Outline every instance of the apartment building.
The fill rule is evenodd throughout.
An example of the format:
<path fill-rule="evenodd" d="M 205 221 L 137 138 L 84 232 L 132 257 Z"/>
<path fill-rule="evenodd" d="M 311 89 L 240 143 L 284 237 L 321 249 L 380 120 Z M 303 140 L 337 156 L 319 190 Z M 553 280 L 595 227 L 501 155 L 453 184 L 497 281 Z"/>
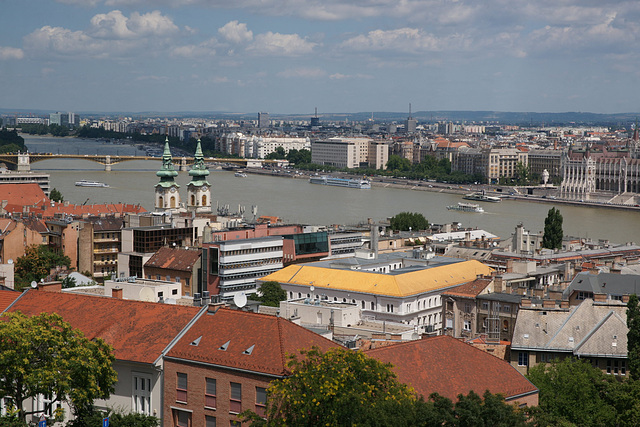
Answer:
<path fill-rule="evenodd" d="M 528 152 L 512 148 L 489 148 L 482 150 L 482 162 L 487 182 L 493 184 L 498 183 L 501 178 L 511 178 L 515 177 L 517 163 L 521 163 L 526 166 L 528 163 Z"/>
<path fill-rule="evenodd" d="M 385 169 L 388 161 L 389 144 L 385 141 L 377 141 L 366 138 L 328 138 L 330 139 L 311 141 L 312 163 L 332 166 L 340 168 L 348 168 L 369 167 L 377 169 Z"/>
<path fill-rule="evenodd" d="M 270 236 L 258 238 L 224 241 L 203 244 L 202 253 L 202 280 L 199 290 L 209 292 L 211 296 L 218 295 L 223 300 L 231 300 L 237 294 L 248 294 L 256 292 L 257 279 L 279 270 L 283 268 L 283 236 Z"/>

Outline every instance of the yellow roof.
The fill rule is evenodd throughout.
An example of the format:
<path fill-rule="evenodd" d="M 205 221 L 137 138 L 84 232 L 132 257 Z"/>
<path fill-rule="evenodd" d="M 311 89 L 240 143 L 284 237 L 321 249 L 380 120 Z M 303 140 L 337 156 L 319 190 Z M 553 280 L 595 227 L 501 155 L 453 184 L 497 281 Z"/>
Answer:
<path fill-rule="evenodd" d="M 399 297 L 414 295 L 457 285 L 477 279 L 477 275 L 488 275 L 492 272 L 491 268 L 475 260 L 472 260 L 395 275 L 351 270 L 335 269 L 310 265 L 291 265 L 262 278 L 261 281 L 275 281 L 285 284 L 291 284 L 366 293 Z"/>

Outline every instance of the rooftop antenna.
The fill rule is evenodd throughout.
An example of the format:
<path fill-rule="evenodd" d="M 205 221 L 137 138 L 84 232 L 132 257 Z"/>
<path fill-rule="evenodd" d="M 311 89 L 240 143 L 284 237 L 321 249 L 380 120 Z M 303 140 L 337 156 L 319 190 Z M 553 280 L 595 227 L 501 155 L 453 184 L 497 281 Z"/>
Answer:
<path fill-rule="evenodd" d="M 317 107 L 315 107 L 315 113 L 314 117 L 317 118 L 318 117 L 317 112 Z"/>
<path fill-rule="evenodd" d="M 412 118 L 411 113 L 411 103 L 409 103 L 409 119 L 410 119 Z"/>

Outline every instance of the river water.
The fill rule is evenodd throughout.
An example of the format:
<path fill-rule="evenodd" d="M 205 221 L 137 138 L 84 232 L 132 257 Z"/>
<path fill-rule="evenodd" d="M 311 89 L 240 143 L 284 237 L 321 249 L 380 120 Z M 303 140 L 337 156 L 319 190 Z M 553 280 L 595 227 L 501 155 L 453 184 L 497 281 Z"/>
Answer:
<path fill-rule="evenodd" d="M 485 214 L 448 211 L 445 207 L 462 201 L 461 196 L 453 194 L 374 187 L 370 190 L 349 189 L 310 184 L 306 179 L 295 179 L 249 174 L 248 178 L 237 178 L 232 172 L 212 170 L 208 180 L 212 185 L 212 207 L 228 205 L 231 212 L 237 212 L 239 206 L 245 206 L 245 218 L 252 218 L 250 206 L 257 205 L 258 215 L 280 216 L 286 222 L 329 225 L 334 224 L 358 224 L 370 218 L 379 222 L 402 211 L 421 212 L 431 223 L 461 222 L 464 226 L 484 229 L 503 238 L 509 237 L 519 223 L 532 232 L 541 232 L 548 211 L 552 205 L 525 201 L 505 200 L 499 204 L 483 203 Z M 155 173 L 160 167 L 160 161 L 131 161 L 114 165 L 111 172 L 105 172 L 102 165 L 91 161 L 58 159 L 38 162 L 31 165 L 33 170 L 44 171 L 51 174 L 51 187 L 61 191 L 65 199 L 73 203 L 83 204 L 118 202 L 139 204 L 152 211 L 154 203 L 154 188 L 158 180 Z M 640 243 L 640 212 L 614 209 L 557 205 L 565 220 L 563 228 L 566 235 L 608 240 L 618 243 L 633 242 Z M 134 145 L 119 145 L 75 138 L 32 137 L 23 134 L 27 146 L 31 152 L 47 152 L 67 154 L 145 155 Z M 108 183 L 110 188 L 75 187 L 74 183 L 81 179 L 93 180 Z M 180 172 L 176 180 L 180 184 L 182 197 L 186 198 L 186 186 L 189 181 L 188 172 Z"/>

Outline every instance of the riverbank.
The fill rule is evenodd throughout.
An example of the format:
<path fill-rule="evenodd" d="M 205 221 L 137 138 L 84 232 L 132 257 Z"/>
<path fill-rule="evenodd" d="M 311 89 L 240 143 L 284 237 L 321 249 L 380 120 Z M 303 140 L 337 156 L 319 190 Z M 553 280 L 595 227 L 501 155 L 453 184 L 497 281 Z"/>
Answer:
<path fill-rule="evenodd" d="M 484 184 L 463 185 L 433 182 L 418 181 L 399 178 L 385 177 L 368 177 L 372 186 L 404 190 L 420 191 L 464 195 L 474 192 L 485 191 L 487 194 L 497 196 L 505 200 L 510 200 L 530 202 L 552 205 L 567 205 L 621 210 L 640 211 L 640 206 L 613 204 L 595 201 L 583 201 L 562 199 L 554 196 L 555 198 L 517 193 L 514 187 L 497 186 Z M 245 172 L 253 174 L 274 176 L 283 178 L 308 180 L 312 175 L 305 171 L 286 170 L 280 169 L 275 170 L 255 168 L 245 168 Z M 343 173 L 332 173 L 331 175 L 347 178 L 362 178 L 360 176 Z M 558 190 L 554 186 L 553 190 Z"/>

